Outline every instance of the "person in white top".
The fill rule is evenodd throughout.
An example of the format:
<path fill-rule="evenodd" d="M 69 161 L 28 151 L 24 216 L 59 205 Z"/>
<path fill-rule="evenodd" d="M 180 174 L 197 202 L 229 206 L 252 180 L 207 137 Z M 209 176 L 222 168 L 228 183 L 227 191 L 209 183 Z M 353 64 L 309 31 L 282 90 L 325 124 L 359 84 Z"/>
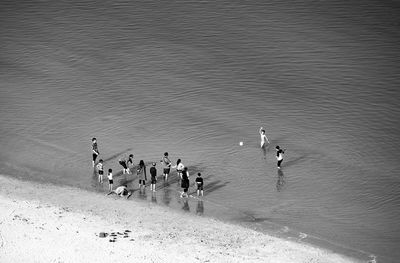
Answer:
<path fill-rule="evenodd" d="M 185 167 L 181 161 L 181 159 L 178 159 L 177 162 L 177 164 L 173 166 L 172 167 L 172 168 L 176 168 L 177 172 L 177 173 L 179 180 L 180 181 L 182 177 L 182 172 Z"/>
<path fill-rule="evenodd" d="M 101 183 L 102 185 L 103 181 L 103 173 L 104 175 L 103 166 L 103 161 L 104 160 L 100 159 L 98 164 L 96 166 L 98 173 L 98 179 L 99 183 Z"/>
<path fill-rule="evenodd" d="M 261 139 L 260 146 L 262 148 L 266 146 L 266 142 L 269 143 L 269 141 L 265 133 L 265 129 L 262 127 L 261 126 L 259 131 Z"/>
<path fill-rule="evenodd" d="M 132 192 L 127 190 L 127 185 L 123 185 L 118 187 L 117 186 L 116 190 L 114 190 L 110 191 L 107 195 L 114 194 L 116 194 L 121 197 L 125 195 L 127 200 L 132 194 Z"/>
<path fill-rule="evenodd" d="M 109 191 L 112 191 L 113 185 L 113 176 L 111 167 L 108 171 L 109 188 Z"/>

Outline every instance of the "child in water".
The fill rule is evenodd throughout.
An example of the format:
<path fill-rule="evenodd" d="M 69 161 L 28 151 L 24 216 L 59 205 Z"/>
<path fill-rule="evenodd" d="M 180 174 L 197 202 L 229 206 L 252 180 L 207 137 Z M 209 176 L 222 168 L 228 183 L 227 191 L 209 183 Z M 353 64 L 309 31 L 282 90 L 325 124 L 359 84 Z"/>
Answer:
<path fill-rule="evenodd" d="M 99 152 L 97 144 L 97 140 L 96 138 L 92 138 L 92 155 L 93 159 L 92 164 L 94 168 L 95 166 L 95 162 L 99 154 Z"/>
<path fill-rule="evenodd" d="M 103 166 L 103 160 L 101 159 L 100 158 L 99 162 L 96 167 L 98 171 L 98 179 L 99 183 L 103 183 L 103 173 L 104 175 Z"/>
<path fill-rule="evenodd" d="M 155 168 L 156 164 L 154 161 L 152 164 L 152 167 L 150 168 L 151 182 L 151 186 L 150 190 L 154 192 L 156 192 L 157 173 L 157 169 Z"/>
<path fill-rule="evenodd" d="M 131 169 L 132 171 L 134 166 L 133 160 L 133 156 L 134 158 L 133 154 L 130 154 L 128 159 L 127 162 L 127 168 L 128 166 L 127 171 L 127 173 L 129 174 L 131 173 Z"/>
<path fill-rule="evenodd" d="M 285 151 L 285 150 L 282 149 L 278 146 L 276 146 L 276 150 L 277 152 L 276 156 L 277 160 L 277 168 L 279 169 L 281 168 L 281 164 L 283 160 L 283 155 Z"/>
<path fill-rule="evenodd" d="M 112 191 L 113 185 L 113 176 L 111 167 L 108 171 L 109 188 L 109 191 Z"/>
<path fill-rule="evenodd" d="M 269 141 L 265 133 L 265 129 L 262 127 L 261 126 L 259 131 L 261 139 L 260 146 L 262 148 L 266 146 L 266 142 L 269 143 Z"/>
<path fill-rule="evenodd" d="M 182 177 L 182 172 L 185 167 L 181 161 L 181 159 L 178 159 L 176 165 L 172 166 L 172 168 L 176 168 L 178 178 L 181 179 Z"/>
<path fill-rule="evenodd" d="M 168 152 L 165 152 L 163 157 L 160 161 L 163 165 L 163 173 L 164 179 L 167 183 L 168 179 L 168 176 L 170 172 L 170 170 L 172 163 L 169 158 L 168 156 Z"/>
<path fill-rule="evenodd" d="M 195 181 L 197 186 L 197 196 L 200 196 L 200 193 L 202 197 L 203 195 L 203 178 L 201 177 L 201 173 L 198 173 L 198 176 Z"/>
<path fill-rule="evenodd" d="M 146 174 L 146 168 L 145 164 L 143 160 L 140 160 L 139 165 L 137 169 L 137 173 L 139 180 L 139 187 L 141 191 L 142 187 L 142 185 L 144 189 L 146 186 L 147 175 Z"/>
<path fill-rule="evenodd" d="M 182 172 L 181 175 L 181 186 L 183 189 L 183 191 L 180 196 L 181 198 L 184 197 L 188 197 L 189 179 L 189 175 L 188 168 L 186 167 L 184 167 Z"/>

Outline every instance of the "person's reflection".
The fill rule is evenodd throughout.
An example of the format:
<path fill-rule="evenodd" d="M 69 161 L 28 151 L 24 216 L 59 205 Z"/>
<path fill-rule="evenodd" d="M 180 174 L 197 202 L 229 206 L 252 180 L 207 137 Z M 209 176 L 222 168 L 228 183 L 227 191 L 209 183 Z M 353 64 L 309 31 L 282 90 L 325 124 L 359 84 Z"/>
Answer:
<path fill-rule="evenodd" d="M 91 182 L 91 187 L 98 190 L 99 189 L 100 189 L 99 185 L 100 185 L 98 181 L 98 176 L 96 171 L 94 170 L 92 175 Z"/>
<path fill-rule="evenodd" d="M 189 203 L 188 204 L 188 199 L 186 198 L 185 197 L 183 201 L 183 205 L 182 209 L 187 212 L 191 211 L 190 210 Z"/>
<path fill-rule="evenodd" d="M 269 144 L 265 146 L 261 148 L 261 149 L 263 153 L 263 157 L 266 161 L 267 157 L 267 153 L 269 150 Z"/>
<path fill-rule="evenodd" d="M 155 192 L 152 192 L 152 195 L 151 200 L 153 203 L 157 203 L 157 197 Z"/>
<path fill-rule="evenodd" d="M 278 192 L 281 191 L 285 184 L 284 175 L 283 171 L 280 169 L 277 170 L 278 179 L 276 185 L 277 190 Z"/>
<path fill-rule="evenodd" d="M 144 188 L 143 190 L 139 190 L 139 198 L 143 199 L 144 200 L 148 199 L 147 198 L 146 189 Z"/>
<path fill-rule="evenodd" d="M 198 200 L 196 211 L 196 214 L 199 215 L 203 215 L 204 211 L 204 207 L 203 200 Z"/>
<path fill-rule="evenodd" d="M 163 199 L 162 199 L 164 204 L 168 206 L 171 200 L 170 193 L 171 190 L 167 187 L 169 186 L 166 186 L 163 188 L 164 192 Z"/>

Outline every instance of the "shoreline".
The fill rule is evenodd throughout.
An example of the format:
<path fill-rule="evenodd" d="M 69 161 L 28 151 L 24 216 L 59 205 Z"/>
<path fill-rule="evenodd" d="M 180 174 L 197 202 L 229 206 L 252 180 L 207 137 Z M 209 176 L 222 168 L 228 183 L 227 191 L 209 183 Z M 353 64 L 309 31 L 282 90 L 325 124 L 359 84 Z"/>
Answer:
<path fill-rule="evenodd" d="M 0 255 L 1 262 L 15 262 L 15 260 L 27 262 L 48 262 L 56 260 L 63 262 L 107 262 L 114 260 L 141 262 L 172 262 L 180 259 L 194 262 L 360 262 L 357 260 L 306 244 L 275 237 L 243 227 L 210 218 L 197 216 L 154 204 L 122 199 L 76 188 L 26 182 L 0 175 L 0 207 L 1 211 L 0 232 L 1 236 Z M 99 233 L 123 232 L 130 229 L 129 237 L 117 236 L 116 242 L 109 242 L 110 236 L 100 238 Z M 52 243 L 51 249 L 47 248 Z"/>

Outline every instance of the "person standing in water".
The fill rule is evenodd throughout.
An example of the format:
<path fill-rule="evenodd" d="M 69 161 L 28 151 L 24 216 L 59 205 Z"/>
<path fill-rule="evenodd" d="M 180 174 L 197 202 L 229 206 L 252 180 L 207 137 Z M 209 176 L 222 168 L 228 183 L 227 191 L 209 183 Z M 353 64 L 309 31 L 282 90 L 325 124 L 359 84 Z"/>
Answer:
<path fill-rule="evenodd" d="M 189 183 L 189 175 L 188 168 L 186 167 L 184 167 L 182 172 L 181 175 L 181 186 L 183 189 L 183 191 L 180 196 L 181 198 L 184 197 L 188 197 L 188 193 Z"/>
<path fill-rule="evenodd" d="M 98 179 L 99 183 L 103 183 L 103 176 L 104 172 L 103 167 L 103 161 L 104 160 L 100 159 L 98 165 L 97 163 L 96 167 L 98 171 Z"/>
<path fill-rule="evenodd" d="M 128 159 L 127 162 L 127 168 L 128 166 L 127 171 L 128 174 L 131 173 L 131 169 L 132 171 L 134 166 L 133 159 L 133 154 L 130 154 Z"/>
<path fill-rule="evenodd" d="M 111 167 L 108 171 L 108 177 L 107 175 L 109 182 L 109 191 L 112 191 L 113 185 L 113 176 Z"/>
<path fill-rule="evenodd" d="M 201 196 L 199 195 L 203 196 L 203 178 L 201 177 L 201 173 L 198 173 L 198 176 L 195 181 L 197 186 L 197 196 Z"/>
<path fill-rule="evenodd" d="M 269 141 L 265 133 L 265 129 L 262 127 L 260 127 L 259 133 L 261 138 L 260 147 L 262 148 L 266 146 L 266 142 L 269 143 Z"/>
<path fill-rule="evenodd" d="M 165 152 L 163 157 L 161 161 L 160 161 L 163 165 L 163 173 L 164 179 L 167 183 L 168 179 L 168 176 L 170 172 L 170 170 L 172 163 L 169 158 L 168 156 L 168 152 Z"/>
<path fill-rule="evenodd" d="M 177 175 L 180 180 L 182 177 L 182 172 L 184 168 L 185 167 L 181 161 L 181 159 L 178 159 L 176 165 L 172 166 L 172 168 L 176 168 L 177 172 Z"/>
<path fill-rule="evenodd" d="M 93 159 L 92 164 L 94 168 L 95 166 L 95 162 L 99 154 L 99 152 L 97 144 L 97 140 L 96 138 L 92 138 L 92 155 Z"/>
<path fill-rule="evenodd" d="M 139 178 L 139 187 L 141 191 L 142 187 L 142 185 L 145 189 L 147 177 L 146 172 L 146 167 L 143 160 L 140 160 L 139 165 L 137 169 L 137 174 Z"/>
<path fill-rule="evenodd" d="M 150 168 L 151 180 L 151 191 L 156 192 L 157 173 L 156 164 L 154 161 L 152 164 L 152 167 Z"/>
<path fill-rule="evenodd" d="M 277 161 L 277 168 L 279 169 L 281 168 L 281 164 L 283 160 L 283 155 L 285 151 L 286 150 L 281 149 L 280 146 L 276 146 L 276 151 L 277 151 L 276 155 Z"/>

